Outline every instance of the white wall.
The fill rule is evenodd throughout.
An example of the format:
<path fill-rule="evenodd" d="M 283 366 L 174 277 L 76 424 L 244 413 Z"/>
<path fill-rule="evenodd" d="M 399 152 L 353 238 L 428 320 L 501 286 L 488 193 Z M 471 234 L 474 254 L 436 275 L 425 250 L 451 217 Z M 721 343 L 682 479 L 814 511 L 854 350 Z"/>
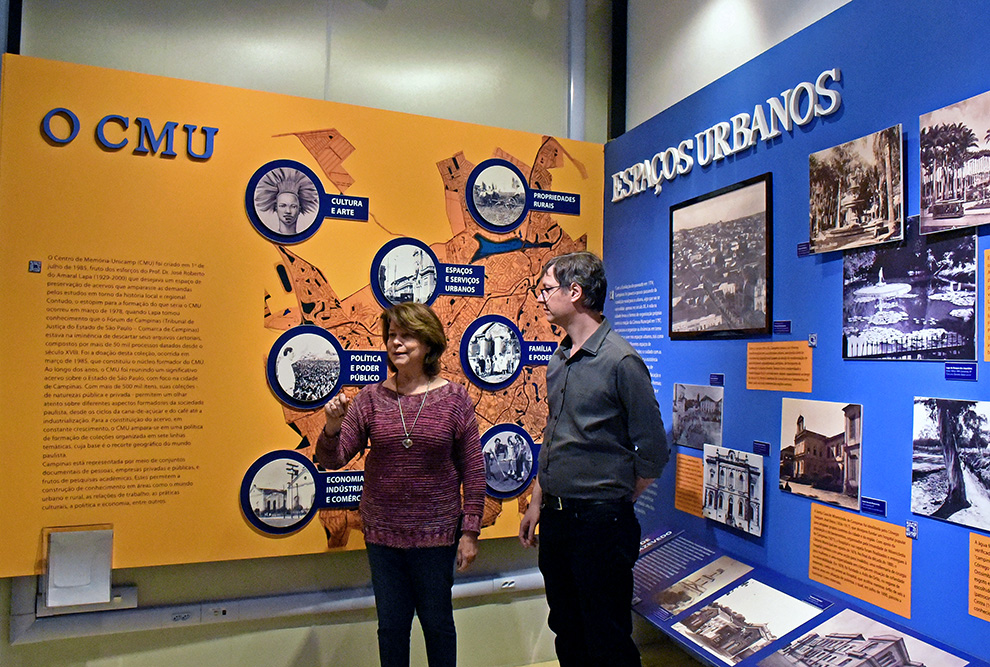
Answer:
<path fill-rule="evenodd" d="M 627 68 L 627 130 L 640 124 L 845 4 L 845 0 L 629 0 Z"/>
<path fill-rule="evenodd" d="M 567 137 L 568 55 L 568 0 L 501 0 L 496 3 L 447 0 L 59 0 L 24 0 L 21 54 L 366 106 Z M 604 142 L 606 129 L 610 3 L 606 0 L 588 0 L 587 53 L 597 59 L 588 66 L 586 140 Z"/>

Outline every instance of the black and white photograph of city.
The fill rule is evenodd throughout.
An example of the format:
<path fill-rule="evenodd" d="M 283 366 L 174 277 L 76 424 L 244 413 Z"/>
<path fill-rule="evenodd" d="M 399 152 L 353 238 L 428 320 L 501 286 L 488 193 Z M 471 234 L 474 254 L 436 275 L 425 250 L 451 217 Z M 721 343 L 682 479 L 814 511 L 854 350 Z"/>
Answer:
<path fill-rule="evenodd" d="M 672 438 L 674 444 L 700 449 L 707 443 L 718 446 L 722 444 L 722 422 L 724 387 L 674 383 Z"/>
<path fill-rule="evenodd" d="M 862 405 L 802 399 L 783 398 L 781 413 L 781 444 L 779 486 L 780 490 L 810 498 L 836 506 L 858 510 L 860 503 L 860 479 L 862 452 L 862 428 L 863 414 Z"/>
<path fill-rule="evenodd" d="M 517 174 L 508 167 L 500 165 L 493 165 L 484 169 L 475 181 L 471 195 L 476 209 L 486 222 L 497 227 L 506 227 L 517 221 L 522 213 L 526 203 L 525 189 Z"/>
<path fill-rule="evenodd" d="M 295 400 L 303 402 L 319 402 L 328 399 L 336 384 L 340 374 L 340 360 L 337 351 L 328 340 L 316 334 L 302 333 L 289 339 L 276 353 L 275 373 L 277 382 L 283 391 Z"/>
<path fill-rule="evenodd" d="M 864 616 L 850 609 L 845 609 L 782 649 L 758 662 L 759 667 L 833 667 L 840 665 L 847 667 L 874 667 L 880 665 L 888 667 L 963 667 L 968 661 L 933 646 L 911 635 Z"/>
<path fill-rule="evenodd" d="M 314 504 L 316 486 L 312 474 L 299 462 L 290 458 L 272 460 L 260 468 L 251 483 L 249 498 L 251 508 L 257 518 L 267 525 L 277 528 L 288 528 L 300 522 L 307 516 Z"/>
<path fill-rule="evenodd" d="M 701 600 L 712 595 L 751 571 L 752 567 L 727 556 L 722 556 L 717 559 L 656 594 L 656 602 L 672 615 L 677 615 Z"/>
<path fill-rule="evenodd" d="M 406 302 L 428 303 L 436 290 L 438 269 L 433 259 L 424 249 L 412 244 L 398 245 L 388 252 L 379 264 L 378 279 L 380 291 L 391 304 Z"/>
<path fill-rule="evenodd" d="M 915 397 L 914 407 L 911 511 L 914 513 L 990 532 L 990 402 L 985 401 Z"/>
<path fill-rule="evenodd" d="M 778 639 L 817 616 L 822 610 L 809 603 L 793 597 L 754 579 L 750 579 L 676 624 L 672 628 L 728 664 L 733 665 L 751 656 Z"/>
<path fill-rule="evenodd" d="M 670 336 L 674 339 L 741 336 L 770 332 L 769 280 L 770 276 L 770 174 L 755 179 L 671 207 L 671 227 Z"/>
<path fill-rule="evenodd" d="M 976 234 L 970 229 L 923 236 L 918 233 L 918 215 L 907 219 L 905 241 L 845 252 L 843 268 L 843 359 L 919 360 L 923 361 L 976 360 L 977 319 L 975 313 L 977 294 L 977 269 Z"/>
<path fill-rule="evenodd" d="M 904 224 L 902 140 L 901 125 L 895 126 L 813 154 L 809 157 L 810 177 L 810 248 L 812 253 L 822 253 L 903 239 Z"/>
<path fill-rule="evenodd" d="M 703 516 L 753 535 L 762 535 L 764 498 L 764 458 L 759 454 L 705 444 L 703 449 L 704 467 Z"/>
<path fill-rule="evenodd" d="M 927 234 L 960 227 L 980 225 L 990 222 L 990 91 L 920 116 L 921 195 L 921 234 Z"/>

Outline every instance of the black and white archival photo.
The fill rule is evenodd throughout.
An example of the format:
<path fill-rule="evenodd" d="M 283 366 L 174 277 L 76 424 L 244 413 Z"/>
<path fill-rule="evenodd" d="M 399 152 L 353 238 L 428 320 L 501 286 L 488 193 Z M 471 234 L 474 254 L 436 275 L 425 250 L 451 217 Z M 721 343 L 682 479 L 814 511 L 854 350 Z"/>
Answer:
<path fill-rule="evenodd" d="M 673 206 L 670 210 L 671 223 L 670 338 L 675 339 L 744 336 L 770 332 L 770 283 L 771 176 L 765 174 Z"/>
<path fill-rule="evenodd" d="M 721 660 L 731 665 L 737 664 L 818 615 L 822 610 L 813 605 L 793 597 L 754 579 L 750 579 L 706 606 L 674 625 L 673 629 Z"/>
<path fill-rule="evenodd" d="M 392 304 L 407 302 L 429 303 L 436 291 L 438 278 L 438 267 L 427 251 L 415 245 L 403 244 L 395 247 L 387 253 L 380 263 L 378 271 L 378 280 L 381 293 Z"/>
<path fill-rule="evenodd" d="M 490 225 L 496 227 L 507 227 L 518 221 L 526 205 L 526 193 L 524 185 L 515 172 L 507 166 L 496 164 L 484 168 L 475 181 L 471 195 L 475 207 L 481 217 Z"/>
<path fill-rule="evenodd" d="M 860 503 L 860 480 L 862 449 L 862 405 L 802 399 L 783 398 L 781 414 L 781 444 L 779 486 L 780 490 L 810 498 L 836 506 L 858 510 Z"/>
<path fill-rule="evenodd" d="M 251 482 L 249 494 L 250 507 L 256 518 L 265 524 L 274 528 L 289 528 L 305 519 L 313 507 L 316 490 L 314 478 L 304 465 L 290 458 L 272 460 L 260 468 Z"/>
<path fill-rule="evenodd" d="M 963 667 L 968 661 L 931 645 L 909 634 L 862 615 L 850 609 L 845 609 L 783 648 L 760 661 L 758 667 L 829 667 L 843 665 L 849 667 L 881 666 L 888 667 Z"/>
<path fill-rule="evenodd" d="M 307 403 L 323 401 L 328 398 L 334 389 L 340 375 L 341 365 L 337 349 L 326 339 L 313 333 L 302 333 L 287 340 L 281 348 L 272 352 L 277 355 L 275 366 L 275 373 L 278 384 L 283 391 L 294 400 Z"/>
<path fill-rule="evenodd" d="M 990 532 L 990 402 L 985 401 L 916 397 L 914 403 L 913 454 L 911 508 L 913 513 L 939 519 Z"/>
<path fill-rule="evenodd" d="M 866 136 L 810 155 L 810 249 L 812 253 L 822 253 L 903 239 L 904 229 L 902 138 L 901 126 L 897 125 Z"/>
<path fill-rule="evenodd" d="M 508 431 L 493 435 L 482 447 L 487 485 L 499 494 L 511 494 L 517 491 L 521 492 L 527 486 L 533 467 L 533 451 L 522 435 Z"/>
<path fill-rule="evenodd" d="M 479 327 L 470 337 L 467 349 L 468 360 L 472 373 L 484 383 L 497 384 L 511 377 L 519 368 L 521 361 L 521 343 L 515 332 L 502 322 L 490 322 Z"/>
<path fill-rule="evenodd" d="M 907 219 L 905 241 L 846 252 L 843 265 L 843 358 L 936 361 L 976 359 L 976 328 L 977 271 L 976 236 L 972 230 L 958 230 L 936 235 L 921 236 L 917 231 L 918 216 Z"/>
<path fill-rule="evenodd" d="M 672 437 L 674 444 L 700 449 L 707 443 L 718 446 L 722 444 L 722 422 L 724 387 L 694 385 L 675 383 L 674 389 L 672 429 Z"/>
<path fill-rule="evenodd" d="M 990 91 L 920 116 L 921 195 L 921 233 L 926 234 L 962 227 L 981 225 L 990 222 Z"/>
<path fill-rule="evenodd" d="M 722 556 L 710 563 L 656 594 L 656 602 L 672 615 L 676 615 L 715 593 L 750 572 L 753 568 L 728 556 Z"/>
<path fill-rule="evenodd" d="M 763 520 L 764 472 L 762 455 L 705 444 L 703 449 L 704 463 L 704 492 L 703 516 L 756 536 L 762 535 Z"/>
<path fill-rule="evenodd" d="M 258 217 L 271 231 L 280 235 L 291 236 L 303 233 L 313 224 L 319 211 L 320 203 L 319 192 L 310 178 L 300 170 L 289 167 L 274 168 L 262 176 L 255 189 L 254 198 L 255 211 Z"/>

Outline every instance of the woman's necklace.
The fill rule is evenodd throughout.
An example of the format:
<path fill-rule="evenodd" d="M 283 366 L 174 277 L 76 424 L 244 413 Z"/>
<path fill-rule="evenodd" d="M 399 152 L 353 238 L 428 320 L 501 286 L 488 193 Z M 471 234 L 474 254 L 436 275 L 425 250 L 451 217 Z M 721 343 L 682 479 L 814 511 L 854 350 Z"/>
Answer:
<path fill-rule="evenodd" d="M 411 428 L 407 429 L 403 413 L 401 402 L 401 394 L 396 390 L 398 408 L 399 406 L 400 418 L 405 437 L 402 442 L 403 446 L 408 449 L 414 444 L 410 436 L 411 431 L 414 430 L 424 406 L 432 384 L 432 378 L 428 382 L 422 401 Z"/>

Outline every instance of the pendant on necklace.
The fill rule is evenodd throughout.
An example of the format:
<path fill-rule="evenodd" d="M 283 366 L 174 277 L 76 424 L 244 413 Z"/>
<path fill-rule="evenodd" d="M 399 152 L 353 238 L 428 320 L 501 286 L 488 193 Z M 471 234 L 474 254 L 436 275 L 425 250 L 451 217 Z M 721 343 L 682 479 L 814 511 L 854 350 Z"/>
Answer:
<path fill-rule="evenodd" d="M 403 446 L 408 449 L 409 448 L 413 445 L 413 442 L 411 438 L 407 437 L 402 442 Z"/>

